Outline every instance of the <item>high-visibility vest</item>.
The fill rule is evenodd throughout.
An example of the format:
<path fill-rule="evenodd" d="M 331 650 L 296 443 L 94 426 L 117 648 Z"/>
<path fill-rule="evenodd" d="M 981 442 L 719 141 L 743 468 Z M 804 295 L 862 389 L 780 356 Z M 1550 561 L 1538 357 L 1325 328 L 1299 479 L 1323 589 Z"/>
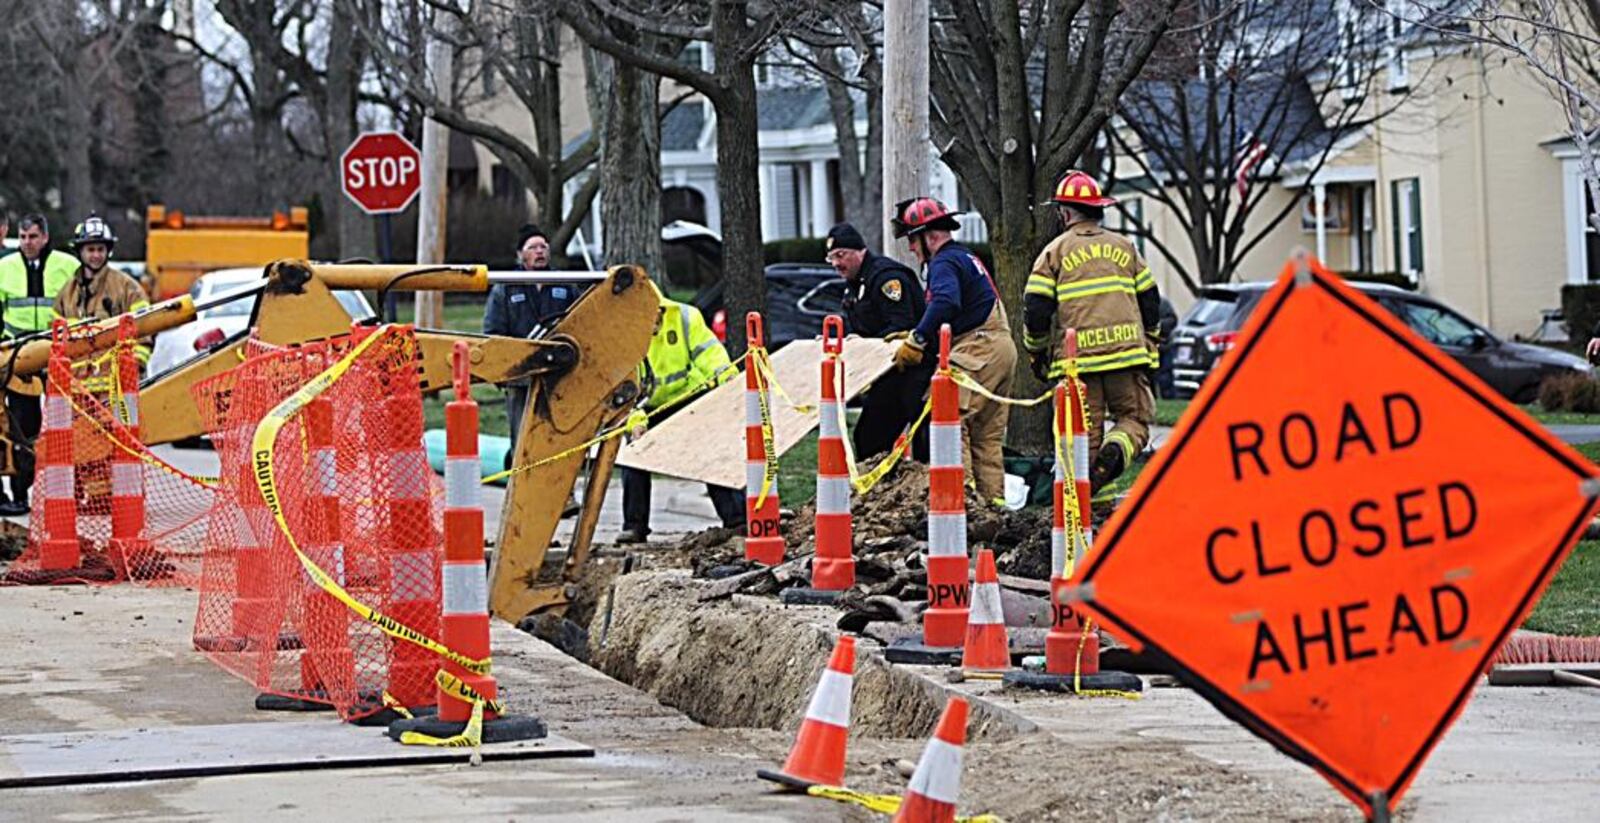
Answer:
<path fill-rule="evenodd" d="M 80 264 L 72 254 L 46 249 L 43 272 L 42 294 L 29 294 L 28 274 L 23 255 L 19 253 L 0 258 L 0 300 L 4 300 L 3 323 L 5 337 L 17 336 L 49 329 L 53 320 L 59 316 L 54 309 L 54 297 L 74 275 Z"/>
<path fill-rule="evenodd" d="M 644 405 L 648 409 L 660 409 L 707 384 L 714 386 L 731 377 L 734 371 L 725 348 L 711 331 L 697 308 L 662 297 L 661 302 L 661 321 L 648 349 L 646 366 L 655 379 L 654 390 Z"/>

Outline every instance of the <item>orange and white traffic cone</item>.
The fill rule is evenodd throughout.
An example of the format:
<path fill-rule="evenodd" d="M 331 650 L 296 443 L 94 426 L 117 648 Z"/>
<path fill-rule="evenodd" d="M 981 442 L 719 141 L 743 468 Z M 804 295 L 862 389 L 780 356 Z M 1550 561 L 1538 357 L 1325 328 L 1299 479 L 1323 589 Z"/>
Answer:
<path fill-rule="evenodd" d="M 65 320 L 58 320 L 54 323 L 52 352 L 48 362 L 48 377 L 42 402 L 43 417 L 36 454 L 35 522 L 43 524 L 39 567 L 46 572 L 75 570 L 84 565 L 78 533 L 78 518 L 73 439 L 73 412 L 69 395 L 71 388 L 70 360 L 65 353 Z"/>
<path fill-rule="evenodd" d="M 850 468 L 845 447 L 839 392 L 842 385 L 844 322 L 837 314 L 824 318 L 820 372 L 818 456 L 815 507 L 815 554 L 811 566 L 811 585 L 807 587 L 790 587 L 783 590 L 781 600 L 789 604 L 833 604 L 840 594 L 855 584 L 855 561 L 853 557 Z"/>
<path fill-rule="evenodd" d="M 746 381 L 745 404 L 746 413 L 745 440 L 747 449 L 746 472 L 746 498 L 747 534 L 745 540 L 745 560 L 775 566 L 783 561 L 785 544 L 780 531 L 780 502 L 775 480 L 768 488 L 763 500 L 762 493 L 768 457 L 761 410 L 763 406 L 770 408 L 770 397 L 767 386 L 760 373 L 759 354 L 763 349 L 763 327 L 760 313 L 750 312 L 747 316 L 747 346 L 745 375 Z"/>
<path fill-rule="evenodd" d="M 893 819 L 897 823 L 954 823 L 960 790 L 963 750 L 965 741 L 969 707 L 963 698 L 951 696 L 937 726 L 934 737 L 930 739 L 917 765 L 897 813 Z"/>
<path fill-rule="evenodd" d="M 925 564 L 929 607 L 923 615 L 923 635 L 921 643 L 906 637 L 896 641 L 884 651 L 888 662 L 935 665 L 956 663 L 965 638 L 969 607 L 969 568 L 959 392 L 950 372 L 951 330 L 947 323 L 940 328 L 939 366 L 931 380 L 929 494 Z"/>
<path fill-rule="evenodd" d="M 121 429 L 117 436 L 128 441 L 111 450 L 110 464 L 111 482 L 111 551 L 115 564 L 131 578 L 150 580 L 171 575 L 172 567 L 163 565 L 152 551 L 150 542 L 144 535 L 146 520 L 146 504 L 143 461 L 132 451 L 142 439 L 139 402 L 139 365 L 134 352 L 136 341 L 135 323 L 130 315 L 120 317 L 115 391 L 120 398 L 120 403 L 113 403 L 113 410 Z"/>
<path fill-rule="evenodd" d="M 480 495 L 482 466 L 479 455 L 479 406 L 470 393 L 470 346 L 464 341 L 457 341 L 452 351 L 455 399 L 446 405 L 445 505 L 443 515 L 445 558 L 442 567 L 442 641 L 448 649 L 474 660 L 490 659 L 490 622 L 484 546 L 484 514 Z M 485 703 L 482 713 L 482 742 L 491 743 L 543 738 L 548 731 L 538 718 L 502 715 L 492 707 L 497 699 L 497 682 L 491 674 L 474 674 L 456 662 L 446 660 L 444 670 Z M 450 738 L 465 731 L 476 704 L 442 687 L 437 688 L 437 716 L 402 719 L 390 724 L 388 735 L 399 741 L 408 730 L 436 738 Z"/>
<path fill-rule="evenodd" d="M 814 691 L 792 749 L 781 771 L 758 770 L 758 776 L 794 788 L 803 789 L 813 785 L 841 786 L 844 778 L 855 651 L 854 637 L 844 636 L 839 639 Z"/>
<path fill-rule="evenodd" d="M 1006 685 L 1062 692 L 1104 690 L 1141 691 L 1143 682 L 1131 673 L 1099 670 L 1100 649 L 1098 631 L 1084 625 L 1066 600 L 1069 555 L 1081 563 L 1089 553 L 1093 538 L 1090 509 L 1088 422 L 1085 415 L 1085 386 L 1077 379 L 1075 329 L 1065 329 L 1066 375 L 1054 390 L 1053 432 L 1059 444 L 1053 492 L 1051 599 L 1052 625 L 1045 639 L 1045 672 L 1011 671 L 1003 676 Z M 1071 461 L 1071 484 L 1068 483 L 1067 461 Z"/>
<path fill-rule="evenodd" d="M 1007 630 L 1004 622 L 997 571 L 992 551 L 988 549 L 979 550 L 962 661 L 963 669 L 978 671 L 1003 671 L 1010 668 L 1011 663 Z"/>

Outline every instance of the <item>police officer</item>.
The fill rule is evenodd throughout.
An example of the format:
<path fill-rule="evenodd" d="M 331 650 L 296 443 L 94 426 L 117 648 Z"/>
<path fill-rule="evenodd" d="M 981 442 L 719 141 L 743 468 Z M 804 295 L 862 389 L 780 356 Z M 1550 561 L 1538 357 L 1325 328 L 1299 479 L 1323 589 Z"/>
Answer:
<path fill-rule="evenodd" d="M 1025 289 L 1025 344 L 1034 373 L 1047 381 L 1057 379 L 1064 373 L 1061 345 L 1051 346 L 1051 321 L 1061 330 L 1076 330 L 1078 371 L 1086 387 L 1090 446 L 1095 458 L 1089 474 L 1095 491 L 1116 479 L 1146 446 L 1154 419 L 1154 404 L 1148 372 L 1158 362 L 1161 299 L 1150 271 L 1130 241 L 1101 227 L 1105 207 L 1115 203 L 1088 174 L 1073 170 L 1062 177 L 1052 199 L 1064 229 L 1037 257 Z M 1104 431 L 1107 418 L 1115 423 L 1109 434 Z"/>
<path fill-rule="evenodd" d="M 826 240 L 827 261 L 847 282 L 843 305 L 848 332 L 864 337 L 887 338 L 909 334 L 926 310 L 922 286 L 915 273 L 897 261 L 870 253 L 860 232 L 850 223 L 842 223 L 831 228 Z M 852 435 L 855 454 L 865 457 L 888 451 L 905 428 L 916 420 L 921 410 L 934 364 L 927 361 L 921 365 L 883 375 L 868 391 L 863 402 L 863 409 Z M 919 428 L 913 443 L 913 457 L 927 462 L 927 428 Z"/>
<path fill-rule="evenodd" d="M 657 290 L 660 306 L 656 329 L 641 368 L 654 386 L 651 394 L 641 406 L 644 411 L 657 413 L 654 419 L 658 422 L 671 415 L 669 409 L 678 408 L 692 395 L 720 384 L 738 374 L 721 342 L 715 337 L 695 307 L 668 299 Z M 623 466 L 619 468 L 623 490 L 623 530 L 615 541 L 619 545 L 645 543 L 650 532 L 651 472 Z M 707 492 L 724 527 L 742 529 L 745 521 L 745 501 L 743 490 L 707 484 Z"/>
<path fill-rule="evenodd" d="M 50 249 L 48 223 L 42 215 L 30 214 L 18 220 L 20 252 L 0 259 L 0 300 L 4 301 L 3 315 L 4 337 L 8 338 L 47 330 L 56 316 L 54 301 L 57 294 L 75 274 L 80 264 L 72 254 Z M 33 481 L 34 465 L 32 444 L 42 425 L 41 402 L 38 396 L 14 392 L 8 388 L 5 393 L 16 472 L 10 498 L 0 503 L 0 515 L 13 516 L 29 513 L 28 496 Z"/>
<path fill-rule="evenodd" d="M 1002 302 L 988 270 L 970 250 L 953 240 L 949 233 L 960 228 L 957 215 L 936 199 L 921 197 L 900 201 L 891 220 L 896 238 L 905 238 L 909 249 L 927 272 L 927 305 L 922 317 L 895 353 L 896 366 L 902 370 L 936 360 L 940 325 L 949 323 L 952 334 L 950 362 L 995 395 L 1004 396 L 1009 390 L 1017 355 Z M 963 388 L 960 393 L 964 460 L 980 495 L 988 501 L 1004 500 L 1003 442 L 1009 414 L 1007 406 Z"/>
<path fill-rule="evenodd" d="M 490 288 L 482 327 L 485 334 L 524 338 L 541 336 L 550 329 L 583 293 L 584 287 L 577 284 L 550 283 L 546 284 L 496 284 Z M 525 271 L 547 271 L 551 266 L 551 249 L 547 234 L 532 224 L 521 227 L 516 248 L 519 265 Z M 525 379 L 504 384 L 512 443 L 514 451 L 528 397 L 528 384 Z"/>

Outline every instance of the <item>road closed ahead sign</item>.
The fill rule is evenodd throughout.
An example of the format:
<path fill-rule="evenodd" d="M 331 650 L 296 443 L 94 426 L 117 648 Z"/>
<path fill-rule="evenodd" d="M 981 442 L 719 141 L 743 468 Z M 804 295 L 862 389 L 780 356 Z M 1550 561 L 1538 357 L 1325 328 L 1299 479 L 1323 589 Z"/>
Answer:
<path fill-rule="evenodd" d="M 1258 305 L 1236 348 L 1224 357 L 1153 464 L 1147 468 L 1074 582 L 1087 607 L 1136 641 L 1167 655 L 1190 682 L 1224 711 L 1289 754 L 1312 765 L 1367 812 L 1391 809 L 1466 700 L 1499 645 L 1530 609 L 1592 515 L 1594 467 L 1368 298 L 1309 261 L 1291 265 Z"/>

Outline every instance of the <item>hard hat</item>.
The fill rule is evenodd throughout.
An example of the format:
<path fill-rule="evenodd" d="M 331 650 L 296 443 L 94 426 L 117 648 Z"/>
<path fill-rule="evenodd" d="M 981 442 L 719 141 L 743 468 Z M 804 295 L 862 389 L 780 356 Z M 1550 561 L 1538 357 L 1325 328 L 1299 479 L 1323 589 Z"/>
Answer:
<path fill-rule="evenodd" d="M 894 215 L 891 221 L 895 238 L 902 238 L 916 235 L 931 229 L 939 229 L 953 231 L 961 227 L 955 217 L 965 212 L 950 210 L 938 200 L 930 197 L 918 197 L 899 202 L 895 208 Z"/>
<path fill-rule="evenodd" d="M 117 238 L 110 226 L 100 217 L 92 212 L 86 219 L 75 227 L 71 243 L 75 250 L 89 244 L 100 243 L 108 246 L 108 251 L 115 246 Z"/>
<path fill-rule="evenodd" d="M 1116 204 L 1116 199 L 1104 195 L 1098 183 L 1086 173 L 1078 170 L 1069 170 L 1061 179 L 1050 202 L 1069 205 L 1081 205 L 1102 208 Z"/>

